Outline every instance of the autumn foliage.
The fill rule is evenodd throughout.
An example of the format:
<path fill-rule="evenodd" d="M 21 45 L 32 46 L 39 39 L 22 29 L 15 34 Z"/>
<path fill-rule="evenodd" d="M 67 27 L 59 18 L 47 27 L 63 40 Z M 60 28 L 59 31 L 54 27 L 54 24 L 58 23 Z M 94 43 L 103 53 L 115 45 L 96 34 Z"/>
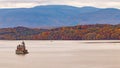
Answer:
<path fill-rule="evenodd" d="M 96 24 L 92 25 L 78 25 L 76 26 L 62 27 L 50 29 L 34 29 L 23 27 L 12 28 L 8 28 L 0 29 L 0 39 L 15 40 L 25 39 L 26 40 L 120 40 L 120 24 L 116 25 L 104 24 Z"/>

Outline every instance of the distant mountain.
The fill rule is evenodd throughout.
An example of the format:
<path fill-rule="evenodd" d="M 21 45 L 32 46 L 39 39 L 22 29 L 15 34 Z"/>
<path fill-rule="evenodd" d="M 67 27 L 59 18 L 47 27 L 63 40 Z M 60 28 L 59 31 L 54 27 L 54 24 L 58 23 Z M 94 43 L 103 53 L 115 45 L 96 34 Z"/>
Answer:
<path fill-rule="evenodd" d="M 51 27 L 55 26 L 53 27 L 60 26 L 68 26 L 80 24 L 94 24 L 98 23 L 105 24 L 119 24 L 120 22 L 120 10 L 118 9 L 110 8 L 102 9 L 88 6 L 79 8 L 79 7 L 68 6 L 64 5 L 49 5 L 45 6 L 38 6 L 30 8 L 24 8 L 8 9 L 0 9 L 0 25 L 1 29 L 3 27 L 14 27 L 18 26 L 35 27 Z"/>

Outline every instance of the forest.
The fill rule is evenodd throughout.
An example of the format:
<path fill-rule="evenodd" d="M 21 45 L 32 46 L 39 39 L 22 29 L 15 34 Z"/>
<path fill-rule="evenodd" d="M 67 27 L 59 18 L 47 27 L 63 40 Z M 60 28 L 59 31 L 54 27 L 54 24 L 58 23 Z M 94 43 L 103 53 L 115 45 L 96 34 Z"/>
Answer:
<path fill-rule="evenodd" d="M 120 40 L 120 24 L 115 25 L 107 24 L 92 24 L 88 25 L 81 25 L 71 26 L 61 27 L 48 29 L 34 28 L 29 28 L 20 26 L 12 28 L 0 28 L 0 39 L 3 40 Z"/>

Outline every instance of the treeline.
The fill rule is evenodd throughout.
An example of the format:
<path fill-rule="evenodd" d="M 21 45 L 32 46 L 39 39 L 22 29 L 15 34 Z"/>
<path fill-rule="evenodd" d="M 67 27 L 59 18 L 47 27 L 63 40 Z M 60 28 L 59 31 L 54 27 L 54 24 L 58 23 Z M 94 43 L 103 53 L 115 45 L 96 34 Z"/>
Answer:
<path fill-rule="evenodd" d="M 33 29 L 24 27 L 8 28 L 0 29 L 0 39 L 15 40 L 24 40 L 22 39 L 27 40 L 120 40 L 120 24 L 116 25 L 104 24 L 95 24 L 91 25 L 78 25 L 76 26 L 62 27 L 50 29 Z"/>

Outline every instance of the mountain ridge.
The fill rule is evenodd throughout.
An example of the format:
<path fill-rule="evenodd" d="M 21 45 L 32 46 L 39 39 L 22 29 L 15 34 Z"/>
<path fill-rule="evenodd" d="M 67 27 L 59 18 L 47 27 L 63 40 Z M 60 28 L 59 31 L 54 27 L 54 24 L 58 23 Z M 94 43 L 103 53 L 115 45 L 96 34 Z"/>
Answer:
<path fill-rule="evenodd" d="M 48 27 L 65 26 L 73 26 L 79 24 L 119 24 L 120 22 L 120 10 L 115 8 L 98 8 L 89 6 L 81 7 L 76 7 L 64 5 L 48 5 L 46 6 L 37 6 L 30 8 L 22 8 L 6 9 L 0 9 L 0 25 L 1 23 L 0 27 L 2 28 L 6 27 L 10 27 L 23 26 L 28 27 Z"/>

